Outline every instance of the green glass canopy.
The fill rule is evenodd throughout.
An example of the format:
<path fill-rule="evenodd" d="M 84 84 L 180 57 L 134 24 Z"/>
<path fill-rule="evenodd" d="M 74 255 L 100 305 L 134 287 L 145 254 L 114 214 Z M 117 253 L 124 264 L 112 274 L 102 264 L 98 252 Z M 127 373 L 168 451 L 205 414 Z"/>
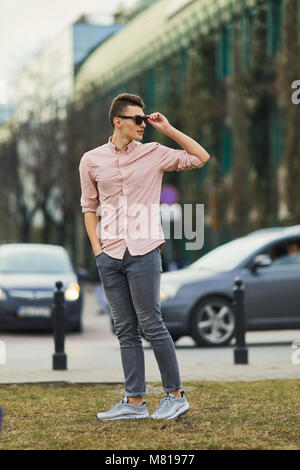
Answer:
<path fill-rule="evenodd" d="M 187 47 L 193 39 L 198 38 L 200 34 L 206 34 L 212 29 L 217 29 L 221 24 L 230 21 L 234 15 L 240 15 L 244 9 L 254 7 L 257 0 L 157 0 L 154 4 L 133 19 L 121 30 L 91 53 L 77 74 L 75 84 L 75 99 L 80 99 L 81 94 L 95 87 L 100 88 L 105 93 L 118 86 L 145 70 L 154 67 L 157 63 L 161 63 L 173 54 Z"/>

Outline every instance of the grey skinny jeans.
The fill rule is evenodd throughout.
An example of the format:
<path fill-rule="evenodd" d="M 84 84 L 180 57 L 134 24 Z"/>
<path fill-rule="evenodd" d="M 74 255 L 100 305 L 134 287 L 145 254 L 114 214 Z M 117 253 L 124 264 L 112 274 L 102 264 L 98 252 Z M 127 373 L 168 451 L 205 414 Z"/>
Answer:
<path fill-rule="evenodd" d="M 122 260 L 111 257 L 103 251 L 95 257 L 97 266 L 104 291 L 111 310 L 115 329 L 120 345 L 122 363 L 124 374 L 126 396 L 145 396 L 146 392 L 144 353 L 139 327 L 141 327 L 145 337 L 151 344 L 160 370 L 164 392 L 171 392 L 182 387 L 180 378 L 174 343 L 163 321 L 160 306 L 160 283 L 162 268 L 160 249 L 156 248 L 145 254 L 132 256 L 127 247 Z"/>

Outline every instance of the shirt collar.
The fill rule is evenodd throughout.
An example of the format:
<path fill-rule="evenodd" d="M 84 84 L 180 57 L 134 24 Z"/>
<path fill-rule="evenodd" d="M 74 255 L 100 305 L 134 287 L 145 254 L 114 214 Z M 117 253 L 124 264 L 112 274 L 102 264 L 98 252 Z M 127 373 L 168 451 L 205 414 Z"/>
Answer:
<path fill-rule="evenodd" d="M 108 140 L 108 144 L 110 149 L 115 153 L 128 153 L 134 149 L 136 147 L 137 143 L 135 140 L 130 141 L 127 145 L 127 146 L 122 149 L 118 149 L 111 141 L 112 137 L 111 135 Z"/>

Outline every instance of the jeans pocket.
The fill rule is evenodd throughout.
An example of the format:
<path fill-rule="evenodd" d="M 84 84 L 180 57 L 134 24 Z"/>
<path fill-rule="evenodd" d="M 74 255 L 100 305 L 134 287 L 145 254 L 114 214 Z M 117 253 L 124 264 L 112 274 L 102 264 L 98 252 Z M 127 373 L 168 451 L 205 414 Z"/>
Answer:
<path fill-rule="evenodd" d="M 103 250 L 99 253 L 99 254 L 95 256 L 96 261 L 100 258 L 103 253 L 104 253 Z"/>

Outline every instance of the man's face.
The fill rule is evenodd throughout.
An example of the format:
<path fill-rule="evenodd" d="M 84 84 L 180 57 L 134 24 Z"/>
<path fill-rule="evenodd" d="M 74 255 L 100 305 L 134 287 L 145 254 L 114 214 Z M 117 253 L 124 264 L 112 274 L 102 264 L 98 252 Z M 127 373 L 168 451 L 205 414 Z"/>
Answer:
<path fill-rule="evenodd" d="M 298 251 L 298 247 L 297 243 L 289 243 L 287 248 L 288 254 L 292 255 L 293 254 L 297 254 L 299 250 Z"/>
<path fill-rule="evenodd" d="M 115 130 L 122 135 L 125 139 L 129 141 L 134 140 L 142 140 L 144 131 L 146 125 L 143 120 L 141 124 L 137 125 L 134 119 L 126 119 L 114 117 L 114 121 L 115 125 Z M 138 106 L 127 106 L 120 115 L 125 116 L 143 116 L 145 115 L 142 109 Z"/>

